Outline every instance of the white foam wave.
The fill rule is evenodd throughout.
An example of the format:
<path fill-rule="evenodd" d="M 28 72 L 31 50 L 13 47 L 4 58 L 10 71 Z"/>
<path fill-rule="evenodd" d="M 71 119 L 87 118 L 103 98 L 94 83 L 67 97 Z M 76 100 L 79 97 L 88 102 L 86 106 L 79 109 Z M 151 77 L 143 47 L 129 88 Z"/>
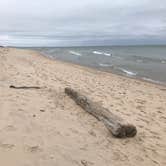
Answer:
<path fill-rule="evenodd" d="M 113 65 L 108 64 L 104 64 L 100 63 L 99 66 L 106 67 L 111 67 Z"/>
<path fill-rule="evenodd" d="M 104 52 L 97 51 L 93 51 L 93 54 L 102 55 L 109 56 L 113 55 L 112 54 Z"/>
<path fill-rule="evenodd" d="M 123 68 L 118 68 L 125 73 L 130 76 L 136 76 L 137 74 L 138 73 L 127 70 Z"/>
<path fill-rule="evenodd" d="M 83 56 L 79 53 L 74 51 L 69 51 L 70 54 L 78 56 Z"/>
<path fill-rule="evenodd" d="M 158 84 L 165 84 L 162 82 L 158 81 L 145 77 L 141 78 L 146 81 Z"/>
<path fill-rule="evenodd" d="M 95 54 L 102 55 L 103 53 L 104 52 L 94 51 L 92 52 Z"/>
<path fill-rule="evenodd" d="M 104 53 L 105 56 L 111 56 L 111 54 L 109 53 Z"/>

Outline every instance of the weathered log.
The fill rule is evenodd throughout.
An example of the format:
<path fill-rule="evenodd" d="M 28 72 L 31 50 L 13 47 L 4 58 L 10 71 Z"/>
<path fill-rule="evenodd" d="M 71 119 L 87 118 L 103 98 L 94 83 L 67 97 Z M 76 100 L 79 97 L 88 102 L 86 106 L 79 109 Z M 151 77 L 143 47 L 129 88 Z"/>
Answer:
<path fill-rule="evenodd" d="M 41 87 L 35 86 L 18 86 L 10 85 L 9 88 L 18 89 L 41 89 Z"/>
<path fill-rule="evenodd" d="M 86 111 L 95 117 L 99 120 L 102 121 L 107 128 L 113 135 L 114 136 L 118 138 L 133 137 L 136 135 L 137 131 L 136 127 L 134 125 L 128 124 L 125 123 L 124 120 L 114 114 L 107 109 L 103 107 L 97 103 L 92 101 L 85 96 L 78 92 L 70 88 L 65 88 L 65 93 L 71 97 L 74 101 Z"/>

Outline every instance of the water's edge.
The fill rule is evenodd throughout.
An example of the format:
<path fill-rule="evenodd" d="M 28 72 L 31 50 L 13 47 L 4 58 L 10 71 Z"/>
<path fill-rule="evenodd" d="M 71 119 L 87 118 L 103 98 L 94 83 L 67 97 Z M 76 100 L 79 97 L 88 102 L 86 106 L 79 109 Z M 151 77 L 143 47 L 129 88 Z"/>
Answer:
<path fill-rule="evenodd" d="M 166 83 L 164 83 L 146 78 L 136 77 L 138 76 L 132 76 L 132 77 L 127 75 L 116 72 L 115 72 L 112 70 L 105 70 L 102 68 L 95 67 L 83 65 L 67 61 L 63 60 L 60 60 L 47 55 L 46 53 L 43 53 L 39 51 L 36 52 L 39 52 L 41 56 L 45 56 L 44 57 L 54 61 L 58 61 L 62 63 L 66 63 L 72 65 L 74 65 L 82 67 L 92 70 L 98 71 L 100 72 L 104 72 L 113 74 L 127 78 L 134 79 L 139 81 L 146 82 L 151 84 L 158 85 L 165 87 L 166 87 Z"/>
<path fill-rule="evenodd" d="M 87 67 L 110 73 L 116 74 L 127 77 L 133 78 L 160 85 L 166 86 L 166 46 L 133 46 L 135 47 L 128 46 L 124 47 L 118 46 L 115 47 L 112 46 L 108 47 L 70 47 L 60 48 L 56 47 L 50 48 L 23 48 L 28 49 L 34 50 L 39 52 L 43 55 L 52 59 L 52 60 L 56 60 L 64 62 L 69 62 L 69 63 Z"/>

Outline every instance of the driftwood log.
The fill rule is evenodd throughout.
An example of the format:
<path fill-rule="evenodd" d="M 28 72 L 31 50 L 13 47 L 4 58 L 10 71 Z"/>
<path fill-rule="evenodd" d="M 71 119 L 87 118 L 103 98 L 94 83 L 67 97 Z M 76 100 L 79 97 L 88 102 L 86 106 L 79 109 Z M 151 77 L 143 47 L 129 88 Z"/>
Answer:
<path fill-rule="evenodd" d="M 115 115 L 111 112 L 108 109 L 104 108 L 97 103 L 92 101 L 85 96 L 78 92 L 70 88 L 65 88 L 65 93 L 69 96 L 80 106 L 86 111 L 95 117 L 99 120 L 102 121 L 107 128 L 113 135 L 114 136 L 118 138 L 133 137 L 136 135 L 137 131 L 136 127 L 135 126 L 130 124 L 126 124 L 121 118 Z"/>
<path fill-rule="evenodd" d="M 41 89 L 41 87 L 35 86 L 18 86 L 10 85 L 9 88 L 18 89 Z"/>

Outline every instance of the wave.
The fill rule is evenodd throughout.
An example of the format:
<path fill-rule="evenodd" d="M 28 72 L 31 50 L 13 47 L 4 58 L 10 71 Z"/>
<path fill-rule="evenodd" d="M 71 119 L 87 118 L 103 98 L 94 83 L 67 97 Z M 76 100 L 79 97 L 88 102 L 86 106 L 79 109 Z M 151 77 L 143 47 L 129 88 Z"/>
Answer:
<path fill-rule="evenodd" d="M 104 52 L 94 51 L 92 52 L 95 54 L 102 55 L 103 53 Z"/>
<path fill-rule="evenodd" d="M 151 63 L 149 62 L 156 63 L 162 63 L 162 64 L 166 63 L 166 59 L 164 59 L 158 58 L 160 59 L 150 57 L 146 57 L 138 56 L 134 55 L 134 56 L 128 58 L 128 60 L 133 60 L 139 63 Z"/>
<path fill-rule="evenodd" d="M 166 63 L 166 61 L 164 60 L 162 60 L 161 63 L 164 64 Z"/>
<path fill-rule="evenodd" d="M 104 67 L 112 67 L 114 65 L 108 64 L 100 63 L 99 66 Z"/>
<path fill-rule="evenodd" d="M 93 54 L 102 55 L 109 56 L 113 55 L 112 54 L 104 52 L 94 51 L 93 50 Z"/>
<path fill-rule="evenodd" d="M 159 84 L 163 84 L 164 86 L 164 83 L 156 80 L 151 79 L 146 77 L 142 77 L 143 80 L 154 83 Z"/>
<path fill-rule="evenodd" d="M 83 55 L 79 53 L 74 51 L 69 51 L 70 54 L 78 56 L 82 56 Z"/>
<path fill-rule="evenodd" d="M 117 68 L 129 76 L 136 76 L 138 74 L 135 72 L 133 72 L 129 70 L 127 70 L 123 68 Z"/>
<path fill-rule="evenodd" d="M 109 53 L 104 53 L 105 56 L 111 56 L 111 54 Z"/>

